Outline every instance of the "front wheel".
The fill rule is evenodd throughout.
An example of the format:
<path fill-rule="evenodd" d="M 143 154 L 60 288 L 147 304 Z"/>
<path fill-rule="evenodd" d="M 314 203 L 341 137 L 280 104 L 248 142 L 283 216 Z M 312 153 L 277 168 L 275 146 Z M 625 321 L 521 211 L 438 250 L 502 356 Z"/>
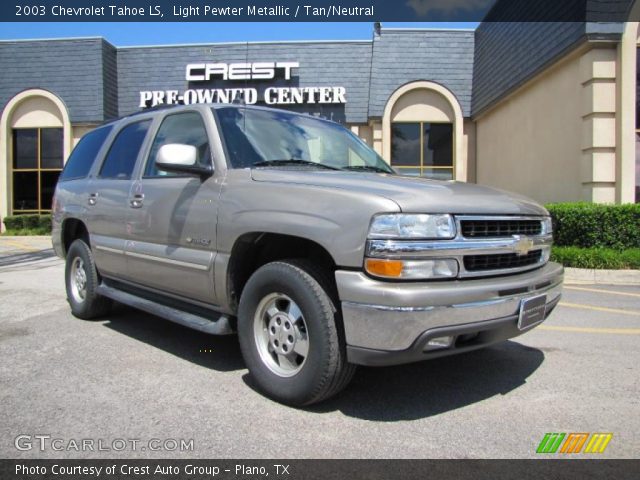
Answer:
<path fill-rule="evenodd" d="M 99 277 L 92 253 L 88 245 L 83 240 L 77 239 L 71 245 L 66 256 L 65 279 L 67 298 L 74 316 L 83 319 L 93 319 L 107 313 L 111 305 L 110 300 L 96 293 Z"/>
<path fill-rule="evenodd" d="M 238 320 L 238 331 L 242 353 L 251 375 L 262 391 L 275 400 L 295 406 L 302 406 L 316 403 L 336 394 L 348 384 L 355 371 L 355 366 L 347 363 L 344 343 L 339 323 L 339 314 L 331 297 L 330 281 L 319 269 L 304 261 L 290 260 L 266 264 L 253 274 L 245 286 L 240 302 Z"/>

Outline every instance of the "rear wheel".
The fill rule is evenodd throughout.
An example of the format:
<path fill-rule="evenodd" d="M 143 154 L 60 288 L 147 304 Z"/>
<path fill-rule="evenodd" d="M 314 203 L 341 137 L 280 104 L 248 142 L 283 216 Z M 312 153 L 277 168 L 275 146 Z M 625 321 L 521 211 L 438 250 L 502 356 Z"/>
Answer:
<path fill-rule="evenodd" d="M 318 269 L 309 263 L 297 259 L 266 264 L 255 272 L 245 286 L 240 302 L 238 321 L 239 338 L 243 356 L 253 378 L 261 390 L 273 399 L 290 405 L 301 406 L 313 404 L 335 395 L 347 385 L 355 372 L 355 366 L 347 364 L 344 342 L 340 328 L 339 312 L 332 297 L 330 280 Z"/>
<path fill-rule="evenodd" d="M 71 244 L 66 257 L 65 279 L 67 298 L 74 316 L 83 319 L 92 319 L 106 314 L 111 306 L 110 300 L 96 293 L 100 281 L 91 250 L 83 240 L 78 239 Z"/>

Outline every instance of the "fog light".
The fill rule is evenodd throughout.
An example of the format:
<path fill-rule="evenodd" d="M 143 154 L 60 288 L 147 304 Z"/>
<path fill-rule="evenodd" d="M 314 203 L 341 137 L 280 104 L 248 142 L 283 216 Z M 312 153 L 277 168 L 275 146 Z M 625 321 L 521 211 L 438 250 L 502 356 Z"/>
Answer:
<path fill-rule="evenodd" d="M 446 336 L 442 337 L 437 337 L 432 339 L 428 341 L 424 349 L 426 351 L 441 349 L 445 349 L 450 347 L 453 344 L 454 338 L 453 336 Z"/>
<path fill-rule="evenodd" d="M 458 274 L 458 264 L 456 260 L 452 259 L 437 259 L 433 260 L 405 261 L 402 273 L 402 278 L 409 279 L 421 279 L 444 278 L 455 278 Z"/>

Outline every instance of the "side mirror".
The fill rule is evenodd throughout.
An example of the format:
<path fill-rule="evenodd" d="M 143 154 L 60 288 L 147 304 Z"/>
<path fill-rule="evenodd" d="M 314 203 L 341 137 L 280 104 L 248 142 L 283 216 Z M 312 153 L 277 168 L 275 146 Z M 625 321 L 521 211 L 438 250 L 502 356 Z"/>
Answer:
<path fill-rule="evenodd" d="M 157 168 L 165 171 L 179 173 L 185 173 L 194 175 L 198 175 L 202 177 L 211 176 L 213 171 L 210 165 L 206 166 L 198 165 L 197 162 L 198 153 L 195 146 L 183 144 L 165 144 L 159 150 L 156 159 L 156 164 Z"/>

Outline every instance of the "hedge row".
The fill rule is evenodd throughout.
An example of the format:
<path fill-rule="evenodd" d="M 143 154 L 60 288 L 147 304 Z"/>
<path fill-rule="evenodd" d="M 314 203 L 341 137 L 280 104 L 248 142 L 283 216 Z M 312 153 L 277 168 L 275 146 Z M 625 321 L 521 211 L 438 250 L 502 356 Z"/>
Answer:
<path fill-rule="evenodd" d="M 18 215 L 14 216 L 8 216 L 3 219 L 3 221 L 8 233 L 25 233 L 35 235 L 39 234 L 44 235 L 50 234 L 51 230 L 51 215 Z"/>
<path fill-rule="evenodd" d="M 640 269 L 640 249 L 627 249 L 622 251 L 604 248 L 595 248 L 567 247 L 553 246 L 551 259 L 567 267 L 593 269 Z"/>
<path fill-rule="evenodd" d="M 640 204 L 612 205 L 607 205 L 584 203 L 563 203 L 546 205 L 553 218 L 554 230 L 554 243 L 558 246 L 573 246 L 587 248 L 608 248 L 620 250 L 634 248 L 640 248 Z"/>

